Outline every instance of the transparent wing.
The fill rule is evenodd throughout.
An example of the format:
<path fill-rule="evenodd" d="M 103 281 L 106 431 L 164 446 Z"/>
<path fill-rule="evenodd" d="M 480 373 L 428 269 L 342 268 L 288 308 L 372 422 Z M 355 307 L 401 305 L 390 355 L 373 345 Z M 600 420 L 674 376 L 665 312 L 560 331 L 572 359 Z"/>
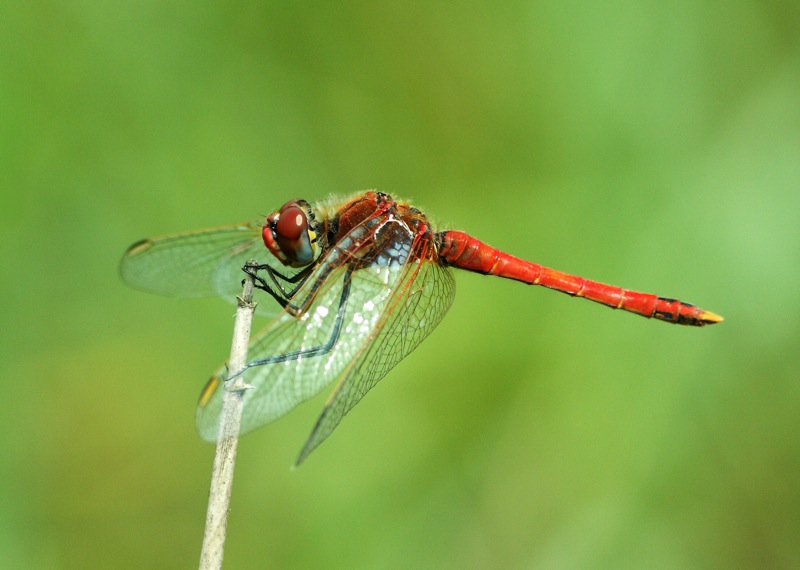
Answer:
<path fill-rule="evenodd" d="M 252 387 L 244 392 L 241 432 L 245 433 L 281 417 L 302 402 L 314 396 L 338 377 L 357 353 L 363 334 L 359 336 L 358 327 L 370 319 L 376 319 L 377 313 L 359 313 L 359 307 L 371 303 L 378 308 L 385 304 L 388 294 L 386 286 L 376 286 L 358 272 L 351 274 L 343 265 L 327 275 L 307 311 L 298 317 L 283 311 L 252 340 L 248 352 L 249 367 L 243 380 Z M 201 397 L 197 415 L 197 428 L 202 438 L 208 441 L 216 441 L 223 394 L 222 381 L 233 373 L 225 365 L 215 372 Z M 295 296 L 295 300 L 310 293 L 322 269 L 318 268 Z"/>
<path fill-rule="evenodd" d="M 140 241 L 130 247 L 120 262 L 120 274 L 125 282 L 137 289 L 163 295 L 179 297 L 196 297 L 221 296 L 230 302 L 235 302 L 236 297 L 241 291 L 241 284 L 244 277 L 242 267 L 250 259 L 255 259 L 261 263 L 269 263 L 279 272 L 288 277 L 297 271 L 286 267 L 276 260 L 265 247 L 261 238 L 262 223 L 255 220 L 247 223 L 167 235 Z M 275 314 L 281 307 L 271 299 L 264 299 L 259 307 L 259 314 Z"/>
<path fill-rule="evenodd" d="M 177 297 L 199 297 L 221 295 L 234 297 L 241 290 L 242 266 L 250 257 L 265 258 L 268 253 L 260 238 L 261 226 L 255 222 L 167 235 L 140 241 L 129 248 L 120 262 L 120 275 L 130 286 L 148 292 Z"/>
<path fill-rule="evenodd" d="M 346 414 L 401 360 L 416 348 L 441 321 L 452 303 L 455 291 L 455 283 L 450 269 L 429 261 L 414 262 L 407 264 L 376 324 L 371 329 L 367 338 L 363 341 L 358 355 L 352 361 L 330 398 L 296 461 L 296 465 L 302 463 L 309 454 L 328 437 Z"/>

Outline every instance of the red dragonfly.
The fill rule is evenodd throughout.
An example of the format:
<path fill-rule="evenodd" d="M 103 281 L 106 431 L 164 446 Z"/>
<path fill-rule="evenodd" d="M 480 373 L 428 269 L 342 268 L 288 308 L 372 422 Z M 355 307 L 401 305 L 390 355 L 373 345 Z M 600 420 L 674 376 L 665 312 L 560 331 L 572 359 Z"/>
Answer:
<path fill-rule="evenodd" d="M 241 431 L 247 432 L 279 418 L 335 381 L 334 389 L 297 460 L 298 465 L 327 438 L 348 411 L 439 324 L 453 301 L 455 288 L 451 267 L 543 286 L 643 316 L 677 324 L 700 326 L 722 322 L 721 316 L 678 300 L 623 289 L 563 273 L 508 255 L 460 231 L 435 231 L 421 210 L 383 193 L 371 191 L 344 199 L 333 197 L 313 205 L 301 199 L 289 201 L 263 221 L 176 234 L 140 241 L 130 247 L 121 262 L 121 277 L 135 288 L 166 295 L 194 297 L 219 295 L 233 300 L 240 289 L 243 269 L 248 259 L 264 258 L 265 264 L 244 268 L 255 275 L 257 285 L 277 302 L 259 305 L 260 312 L 271 317 L 270 323 L 250 342 L 247 382 L 252 388 L 245 391 Z M 225 365 L 215 372 L 201 393 L 196 420 L 202 439 L 216 441 L 224 382 L 232 376 Z"/>

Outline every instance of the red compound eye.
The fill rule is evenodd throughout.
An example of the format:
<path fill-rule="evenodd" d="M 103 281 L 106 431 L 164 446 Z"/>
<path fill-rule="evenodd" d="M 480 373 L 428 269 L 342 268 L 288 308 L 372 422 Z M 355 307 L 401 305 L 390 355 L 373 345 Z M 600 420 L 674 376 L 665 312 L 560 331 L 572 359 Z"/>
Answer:
<path fill-rule="evenodd" d="M 288 202 L 277 212 L 270 215 L 267 219 L 267 223 L 263 229 L 262 235 L 264 243 L 271 253 L 283 264 L 295 267 L 301 267 L 309 264 L 313 261 L 315 252 L 315 234 L 309 227 L 307 210 L 302 207 L 309 205 L 303 200 L 293 200 Z"/>
<path fill-rule="evenodd" d="M 276 236 L 279 242 L 284 240 L 295 241 L 308 229 L 308 225 L 305 213 L 301 208 L 295 205 L 284 206 L 279 213 L 279 218 L 275 228 Z"/>

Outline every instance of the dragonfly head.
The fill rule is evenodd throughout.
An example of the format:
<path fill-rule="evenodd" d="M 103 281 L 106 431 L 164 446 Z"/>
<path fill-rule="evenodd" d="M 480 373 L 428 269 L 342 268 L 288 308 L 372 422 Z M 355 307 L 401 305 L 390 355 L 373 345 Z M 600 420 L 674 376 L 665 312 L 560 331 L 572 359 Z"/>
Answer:
<path fill-rule="evenodd" d="M 273 213 L 268 216 L 262 231 L 262 236 L 264 243 L 270 252 L 283 264 L 292 267 L 302 267 L 308 265 L 315 259 L 317 240 L 313 213 L 308 202 L 298 199 L 288 202 L 281 207 L 279 211 Z"/>

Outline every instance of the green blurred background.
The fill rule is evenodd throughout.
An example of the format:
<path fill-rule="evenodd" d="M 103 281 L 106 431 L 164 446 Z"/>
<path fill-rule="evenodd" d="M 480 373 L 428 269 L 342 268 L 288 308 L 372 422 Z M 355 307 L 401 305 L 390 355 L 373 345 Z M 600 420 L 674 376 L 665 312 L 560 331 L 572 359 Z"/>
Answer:
<path fill-rule="evenodd" d="M 241 221 L 268 213 L 289 199 L 376 188 L 412 200 L 442 226 L 462 229 L 516 255 L 594 279 L 692 301 L 727 318 L 725 323 L 705 330 L 668 326 L 504 280 L 459 273 L 457 302 L 439 328 L 348 416 L 332 437 L 296 472 L 290 467 L 322 406 L 324 395 L 241 441 L 226 554 L 228 568 L 787 568 L 800 566 L 800 144 L 800 4 L 783 2 L 546 2 L 468 3 L 455 8 L 436 3 L 232 4 L 53 2 L 6 3 L 0 22 L 0 165 L 3 326 L 0 364 L 6 391 L 0 416 L 0 568 L 166 568 L 195 566 L 199 557 L 213 449 L 197 438 L 193 424 L 195 400 L 209 373 L 228 355 L 233 309 L 218 300 L 173 300 L 131 291 L 117 277 L 117 261 L 130 243 L 145 236 Z"/>

